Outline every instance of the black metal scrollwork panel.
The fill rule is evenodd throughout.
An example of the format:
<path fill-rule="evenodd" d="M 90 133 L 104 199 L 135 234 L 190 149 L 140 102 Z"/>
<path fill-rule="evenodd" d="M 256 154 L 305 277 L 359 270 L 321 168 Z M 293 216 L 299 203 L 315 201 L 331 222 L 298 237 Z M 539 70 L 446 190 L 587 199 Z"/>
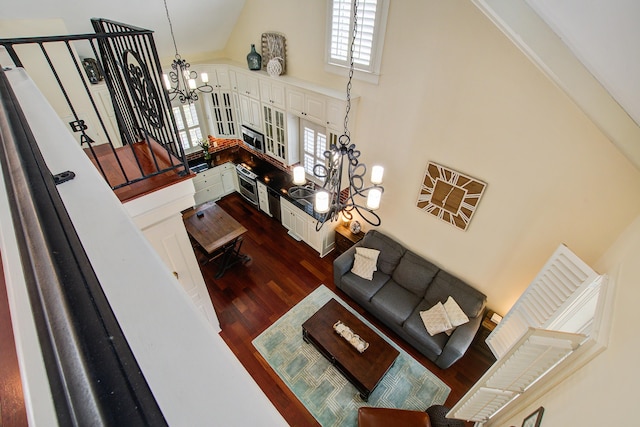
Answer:
<path fill-rule="evenodd" d="M 130 50 L 126 50 L 123 54 L 124 73 L 130 92 L 132 98 L 139 108 L 140 111 L 148 121 L 150 125 L 158 129 L 163 127 L 164 123 L 161 104 L 157 89 L 149 73 L 147 65 L 141 59 L 137 52 Z"/>

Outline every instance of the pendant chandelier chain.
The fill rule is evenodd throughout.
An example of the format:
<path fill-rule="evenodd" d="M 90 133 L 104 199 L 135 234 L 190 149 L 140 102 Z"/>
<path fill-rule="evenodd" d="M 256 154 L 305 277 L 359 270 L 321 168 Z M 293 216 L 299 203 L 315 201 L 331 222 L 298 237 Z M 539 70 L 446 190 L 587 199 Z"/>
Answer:
<path fill-rule="evenodd" d="M 172 39 L 175 51 L 175 55 L 179 58 L 178 50 L 176 42 L 172 24 L 166 0 L 164 0 L 164 4 L 167 18 L 169 24 L 170 32 Z"/>
<path fill-rule="evenodd" d="M 172 101 L 176 98 L 183 104 L 187 103 L 191 104 L 199 100 L 198 92 L 209 93 L 213 92 L 213 87 L 208 84 L 208 75 L 205 73 L 201 73 L 202 85 L 198 86 L 196 82 L 197 72 L 190 70 L 190 64 L 179 55 L 173 27 L 168 8 L 167 0 L 163 0 L 167 19 L 169 24 L 170 32 L 175 51 L 175 56 L 171 66 L 172 71 L 163 75 L 166 90 L 169 96 L 169 100 Z"/>
<path fill-rule="evenodd" d="M 352 37 L 350 47 L 350 66 L 349 70 L 346 94 L 346 112 L 344 122 L 344 135 L 346 135 L 346 143 L 348 143 L 350 139 L 350 133 L 348 127 L 349 115 L 351 108 L 351 93 L 352 81 L 354 73 L 354 60 L 355 44 L 357 37 L 357 16 L 358 0 L 354 0 L 353 9 L 353 26 Z"/>

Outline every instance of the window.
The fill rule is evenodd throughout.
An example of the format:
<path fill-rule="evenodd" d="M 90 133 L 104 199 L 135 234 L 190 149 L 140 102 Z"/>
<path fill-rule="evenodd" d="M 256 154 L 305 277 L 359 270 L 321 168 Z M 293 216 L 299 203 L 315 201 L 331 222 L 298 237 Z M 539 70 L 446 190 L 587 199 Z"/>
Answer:
<path fill-rule="evenodd" d="M 358 71 L 375 75 L 379 74 L 388 7 L 388 0 L 359 0 L 357 11 L 357 32 L 353 54 L 354 68 Z M 350 64 L 350 47 L 352 42 L 354 21 L 353 12 L 353 0 L 328 0 L 330 9 L 328 15 L 329 19 L 327 36 L 327 64 L 331 66 L 344 67 L 348 68 Z"/>
<path fill-rule="evenodd" d="M 197 110 L 196 105 L 191 103 L 184 105 L 176 106 L 172 107 L 173 113 L 175 118 L 179 136 L 182 146 L 185 151 L 188 151 L 198 147 L 198 143 L 203 137 Z"/>
<path fill-rule="evenodd" d="M 313 170 L 315 165 L 320 163 L 326 165 L 326 160 L 323 153 L 328 149 L 327 140 L 326 129 L 316 124 L 300 119 L 300 136 L 302 157 L 301 162 L 308 177 L 314 177 Z"/>

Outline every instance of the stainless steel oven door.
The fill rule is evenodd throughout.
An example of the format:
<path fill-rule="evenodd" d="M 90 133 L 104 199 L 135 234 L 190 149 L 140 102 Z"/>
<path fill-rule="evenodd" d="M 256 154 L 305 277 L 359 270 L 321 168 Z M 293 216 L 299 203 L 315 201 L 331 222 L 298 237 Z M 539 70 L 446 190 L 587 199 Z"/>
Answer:
<path fill-rule="evenodd" d="M 248 201 L 258 207 L 258 202 L 257 185 L 255 180 L 252 180 L 244 176 L 240 173 L 238 173 L 238 179 L 240 194 Z"/>

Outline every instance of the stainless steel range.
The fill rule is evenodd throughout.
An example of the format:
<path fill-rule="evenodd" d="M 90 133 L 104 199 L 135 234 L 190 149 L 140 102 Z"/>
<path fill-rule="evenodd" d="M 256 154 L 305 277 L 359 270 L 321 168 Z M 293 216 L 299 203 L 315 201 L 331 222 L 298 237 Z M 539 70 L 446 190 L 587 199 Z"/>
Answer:
<path fill-rule="evenodd" d="M 248 201 L 254 205 L 258 207 L 258 198 L 257 185 L 256 181 L 257 175 L 253 172 L 252 172 L 250 167 L 244 163 L 236 165 L 240 194 Z"/>

